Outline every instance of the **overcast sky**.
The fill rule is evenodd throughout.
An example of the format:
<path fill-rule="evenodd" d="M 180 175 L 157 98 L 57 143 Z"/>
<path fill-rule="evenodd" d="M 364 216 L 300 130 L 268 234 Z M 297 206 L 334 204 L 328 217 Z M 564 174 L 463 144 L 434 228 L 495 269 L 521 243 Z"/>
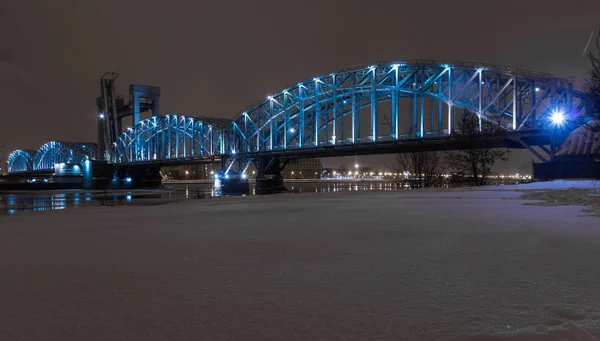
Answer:
<path fill-rule="evenodd" d="M 581 82 L 589 63 L 581 54 L 592 29 L 600 25 L 600 0 L 502 0 L 409 1 L 307 0 L 302 1 L 242 0 L 196 1 L 168 0 L 53 0 L 1 0 L 0 5 L 0 140 L 9 151 L 18 148 L 37 149 L 42 143 L 53 140 L 95 141 L 96 98 L 99 94 L 99 78 L 105 71 L 115 71 L 121 74 L 118 80 L 119 91 L 125 93 L 130 82 L 161 86 L 161 111 L 230 118 L 237 116 L 244 108 L 291 84 L 355 64 L 417 58 L 477 61 L 548 72 L 565 77 L 575 76 Z M 530 155 L 521 155 L 513 163 L 530 162 Z M 381 156 L 371 162 L 382 162 Z"/>

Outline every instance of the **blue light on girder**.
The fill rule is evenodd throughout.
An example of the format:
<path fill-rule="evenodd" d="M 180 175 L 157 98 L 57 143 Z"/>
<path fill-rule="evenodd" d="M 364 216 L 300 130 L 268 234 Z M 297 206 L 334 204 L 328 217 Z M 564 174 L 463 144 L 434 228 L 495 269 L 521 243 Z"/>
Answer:
<path fill-rule="evenodd" d="M 273 96 L 269 96 L 271 95 L 267 96 L 267 98 L 270 102 L 271 101 L 273 100 Z"/>
<path fill-rule="evenodd" d="M 294 133 L 295 131 L 295 129 L 294 128 L 290 128 L 289 131 L 290 133 Z"/>
<path fill-rule="evenodd" d="M 236 154 L 236 150 L 234 148 L 232 151 L 232 155 L 235 155 Z"/>
<path fill-rule="evenodd" d="M 100 113 L 102 114 L 99 114 L 99 118 L 102 119 L 104 118 L 104 114 Z"/>
<path fill-rule="evenodd" d="M 551 114 L 550 119 L 553 125 L 557 126 L 561 126 L 565 124 L 566 119 L 564 111 L 560 109 L 555 109 Z"/>
<path fill-rule="evenodd" d="M 125 179 L 126 184 L 127 183 L 131 183 L 132 182 L 132 178 L 128 177 Z"/>
<path fill-rule="evenodd" d="M 392 67 L 392 69 L 399 69 L 397 68 L 401 65 L 397 64 L 393 64 Z"/>
<path fill-rule="evenodd" d="M 536 87 L 535 90 L 536 92 L 540 91 L 540 88 Z"/>
<path fill-rule="evenodd" d="M 242 179 L 246 179 L 247 177 L 246 173 L 244 173 L 241 175 Z"/>
<path fill-rule="evenodd" d="M 375 70 L 377 67 L 373 65 L 368 68 L 371 70 Z"/>
<path fill-rule="evenodd" d="M 313 81 L 316 82 L 320 82 L 320 79 L 315 77 L 314 79 L 313 77 Z"/>
<path fill-rule="evenodd" d="M 229 175 L 227 173 L 225 176 L 225 179 L 229 179 Z"/>

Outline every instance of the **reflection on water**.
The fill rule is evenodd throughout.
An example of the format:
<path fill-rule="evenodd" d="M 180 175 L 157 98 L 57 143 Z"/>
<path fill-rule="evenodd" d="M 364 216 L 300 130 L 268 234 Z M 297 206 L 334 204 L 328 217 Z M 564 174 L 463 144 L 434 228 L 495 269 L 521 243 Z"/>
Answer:
<path fill-rule="evenodd" d="M 206 199 L 223 196 L 219 189 L 214 189 L 211 184 L 167 184 L 164 189 L 152 190 L 137 190 L 129 191 L 123 190 L 110 193 L 98 191 L 40 192 L 28 192 L 0 193 L 0 214 L 12 214 L 22 211 L 32 211 L 53 210 L 91 206 L 140 205 L 159 205 L 167 203 L 187 200 Z M 404 189 L 410 189 L 408 185 L 396 182 L 337 182 L 289 183 L 285 185 L 288 191 L 294 193 L 319 193 L 347 191 L 351 192 L 372 191 L 392 191 Z M 255 195 L 255 186 L 251 182 L 249 191 L 250 195 Z"/>
<path fill-rule="evenodd" d="M 73 191 L 64 193 L 44 192 L 45 193 L 35 192 L 0 193 L 0 214 L 12 214 L 22 211 L 33 211 L 56 210 L 89 206 L 103 206 L 126 205 L 137 199 L 145 199 L 156 198 L 161 199 L 166 196 L 162 193 L 151 192 L 134 194 L 125 192 L 117 193 L 89 192 L 78 192 Z"/>
<path fill-rule="evenodd" d="M 338 183 L 334 182 L 328 183 L 298 183 L 286 185 L 286 188 L 293 193 L 305 193 L 309 192 L 316 193 L 349 191 L 391 191 L 410 188 L 409 186 L 394 182 L 382 182 L 378 183 L 368 182 L 358 182 L 352 183 L 344 182 Z"/>

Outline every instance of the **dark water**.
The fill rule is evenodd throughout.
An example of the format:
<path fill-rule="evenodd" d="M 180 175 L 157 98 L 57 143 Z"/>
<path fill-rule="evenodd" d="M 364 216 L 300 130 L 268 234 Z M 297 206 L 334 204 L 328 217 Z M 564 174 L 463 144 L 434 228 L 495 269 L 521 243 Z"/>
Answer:
<path fill-rule="evenodd" d="M 158 205 L 173 202 L 188 200 L 207 199 L 222 195 L 219 190 L 214 190 L 211 184 L 166 184 L 165 188 L 157 190 L 134 190 L 128 191 L 124 190 L 104 192 L 100 191 L 88 191 L 76 190 L 35 192 L 31 191 L 0 193 L 0 214 L 12 214 L 23 211 L 32 211 L 55 210 L 83 207 L 97 206 L 136 205 Z M 298 183 L 286 184 L 287 189 L 293 193 L 353 191 L 388 191 L 400 189 L 401 185 L 392 182 L 378 183 L 359 182 L 351 183 L 331 183 Z M 249 195 L 255 195 L 254 184 L 250 184 Z"/>
<path fill-rule="evenodd" d="M 104 192 L 100 191 L 87 191 L 77 190 L 57 191 L 0 193 L 0 214 L 13 214 L 23 211 L 32 211 L 55 210 L 83 207 L 96 206 L 141 205 L 160 205 L 177 201 L 207 199 L 218 196 L 222 196 L 218 189 L 214 190 L 211 184 L 166 184 L 164 188 L 157 190 L 124 190 Z M 294 193 L 317 193 L 351 191 L 359 192 L 364 191 L 384 191 L 407 190 L 409 186 L 394 182 L 327 182 L 301 183 L 286 183 L 288 191 Z M 250 183 L 249 195 L 255 195 L 254 184 Z"/>

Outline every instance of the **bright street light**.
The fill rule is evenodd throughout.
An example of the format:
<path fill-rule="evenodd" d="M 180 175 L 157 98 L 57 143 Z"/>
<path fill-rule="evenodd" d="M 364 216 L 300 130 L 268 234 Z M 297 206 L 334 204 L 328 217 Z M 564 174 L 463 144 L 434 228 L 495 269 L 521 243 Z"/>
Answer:
<path fill-rule="evenodd" d="M 555 125 L 558 126 L 562 126 L 564 123 L 566 119 L 565 114 L 563 110 L 558 109 L 554 111 L 553 111 L 550 117 L 551 122 Z"/>

